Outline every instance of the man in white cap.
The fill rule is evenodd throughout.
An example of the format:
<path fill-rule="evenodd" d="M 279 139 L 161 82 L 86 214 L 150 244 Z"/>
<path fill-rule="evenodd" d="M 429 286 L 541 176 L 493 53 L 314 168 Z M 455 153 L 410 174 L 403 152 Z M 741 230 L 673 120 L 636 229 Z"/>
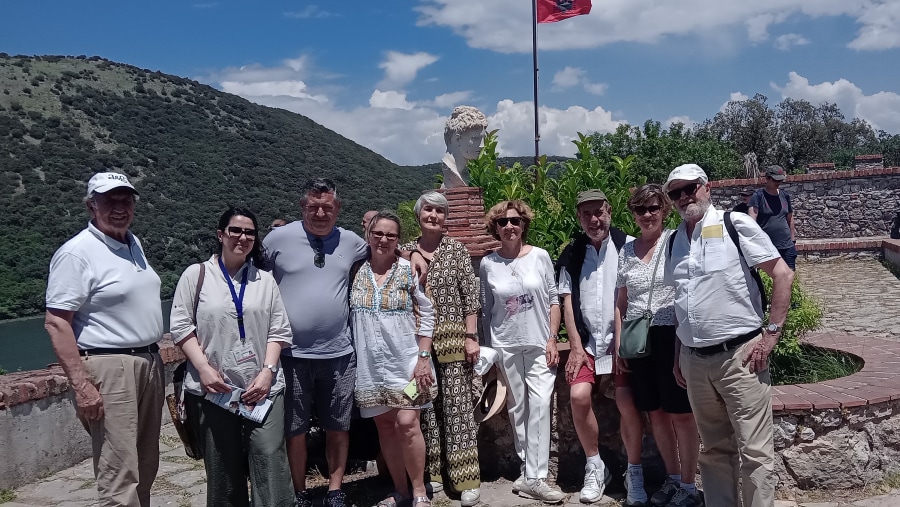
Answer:
<path fill-rule="evenodd" d="M 161 412 L 164 399 L 163 368 L 156 343 L 163 334 L 160 294 L 160 279 L 148 263 L 140 242 L 129 230 L 134 214 L 137 192 L 125 175 L 109 172 L 95 174 L 89 181 L 85 201 L 91 219 L 86 228 L 59 248 L 51 260 L 46 296 L 46 328 L 59 361 L 69 380 L 75 395 L 77 414 L 91 436 L 95 477 L 101 506 L 150 506 L 150 489 L 158 471 Z"/>
<path fill-rule="evenodd" d="M 793 273 L 769 239 L 752 218 L 742 213 L 725 213 L 710 204 L 710 187 L 706 173 L 694 163 L 676 167 L 669 175 L 664 187 L 684 221 L 670 240 L 665 273 L 665 283 L 675 286 L 675 308 L 678 324 L 674 374 L 680 385 L 686 386 L 703 445 L 699 461 L 707 505 L 711 507 L 732 507 L 743 503 L 744 507 L 773 507 L 776 476 L 768 357 L 780 337 L 789 304 Z M 773 278 L 772 301 L 768 325 L 763 325 L 763 300 L 752 270 L 755 266 Z M 700 505 L 699 495 L 684 495 L 668 505 L 688 506 Z"/>

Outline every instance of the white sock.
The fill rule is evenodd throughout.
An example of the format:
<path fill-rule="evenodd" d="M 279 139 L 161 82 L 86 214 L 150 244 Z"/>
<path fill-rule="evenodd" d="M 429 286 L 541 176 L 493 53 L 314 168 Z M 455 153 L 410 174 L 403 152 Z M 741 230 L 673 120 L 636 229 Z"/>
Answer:
<path fill-rule="evenodd" d="M 597 469 L 601 470 L 605 468 L 604 462 L 602 460 L 599 454 L 587 457 L 587 464 L 592 465 Z"/>
<path fill-rule="evenodd" d="M 687 483 L 681 482 L 681 488 L 688 492 L 689 494 L 693 495 L 697 493 L 697 489 L 695 483 Z"/>

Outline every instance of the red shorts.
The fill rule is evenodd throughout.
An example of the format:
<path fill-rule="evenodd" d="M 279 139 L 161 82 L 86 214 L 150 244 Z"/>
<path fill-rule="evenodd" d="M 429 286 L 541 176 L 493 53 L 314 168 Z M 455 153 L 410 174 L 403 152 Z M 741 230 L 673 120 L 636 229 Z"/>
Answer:
<path fill-rule="evenodd" d="M 581 383 L 595 383 L 595 369 L 594 358 L 590 354 L 586 354 L 589 365 L 582 364 L 579 370 L 573 379 L 568 382 L 569 385 L 573 385 Z"/>

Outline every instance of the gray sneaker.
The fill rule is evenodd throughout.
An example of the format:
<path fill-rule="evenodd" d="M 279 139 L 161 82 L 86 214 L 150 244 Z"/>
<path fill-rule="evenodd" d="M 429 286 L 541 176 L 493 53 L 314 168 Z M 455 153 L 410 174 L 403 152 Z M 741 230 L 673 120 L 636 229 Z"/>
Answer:
<path fill-rule="evenodd" d="M 566 499 L 566 495 L 559 490 L 552 488 L 544 479 L 528 479 L 518 493 L 544 502 L 553 504 L 557 503 L 561 503 Z"/>
<path fill-rule="evenodd" d="M 680 488 L 680 483 L 668 476 L 660 489 L 651 496 L 650 501 L 653 506 L 666 506 Z"/>
<path fill-rule="evenodd" d="M 684 488 L 679 488 L 674 496 L 666 506 L 667 507 L 701 507 L 703 504 L 699 492 L 692 494 L 688 493 Z"/>
<path fill-rule="evenodd" d="M 644 488 L 643 475 L 641 468 L 634 470 L 630 469 L 625 472 L 625 485 L 627 494 L 624 503 L 625 507 L 643 507 L 648 505 L 648 497 Z"/>
<path fill-rule="evenodd" d="M 523 473 L 513 482 L 512 489 L 512 493 L 517 493 L 521 491 L 526 485 L 526 480 Z"/>

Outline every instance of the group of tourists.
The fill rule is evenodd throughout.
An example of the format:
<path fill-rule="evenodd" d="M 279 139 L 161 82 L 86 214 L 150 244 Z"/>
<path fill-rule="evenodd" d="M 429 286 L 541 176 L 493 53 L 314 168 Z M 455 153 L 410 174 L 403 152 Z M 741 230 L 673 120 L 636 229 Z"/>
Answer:
<path fill-rule="evenodd" d="M 548 482 L 553 394 L 558 366 L 565 368 L 574 426 L 587 460 L 581 502 L 599 501 L 611 476 L 598 451 L 599 429 L 591 398 L 595 389 L 616 401 L 627 460 L 625 505 L 701 506 L 701 496 L 694 482 L 698 460 L 708 506 L 774 506 L 774 452 L 767 358 L 779 337 L 786 314 L 793 274 L 757 223 L 747 215 L 722 213 L 711 205 L 708 177 L 698 165 L 675 167 L 665 184 L 639 186 L 627 204 L 642 234 L 634 239 L 611 226 L 611 203 L 599 188 L 579 192 L 575 212 L 582 229 L 554 264 L 548 252 L 526 242 L 534 211 L 523 201 L 502 201 L 488 211 L 484 221 L 501 248 L 483 258 L 476 273 L 465 246 L 443 232 L 450 208 L 442 192 L 425 192 L 413 207 L 422 235 L 402 245 L 402 220 L 389 210 L 365 214 L 363 237 L 336 225 L 342 202 L 332 180 L 311 179 L 299 190 L 302 220 L 272 226 L 263 241 L 255 213 L 239 206 L 224 211 L 215 227 L 218 251 L 205 261 L 186 268 L 176 287 L 171 313 L 171 337 L 187 358 L 183 400 L 188 427 L 195 434 L 208 476 L 207 505 L 313 506 L 307 484 L 307 434 L 313 424 L 324 431 L 328 486 L 324 506 L 343 507 L 350 503 L 342 490 L 353 418 L 372 418 L 394 489 L 377 507 L 431 507 L 431 493 L 447 488 L 467 507 L 481 500 L 474 387 L 481 384 L 473 366 L 490 354 L 508 387 L 506 404 L 521 469 L 512 491 L 548 503 L 561 503 L 567 496 Z M 48 283 L 46 328 L 73 389 L 78 413 L 91 436 L 100 504 L 148 507 L 159 460 L 160 414 L 164 396 L 163 368 L 156 344 L 163 332 L 159 280 L 130 229 L 139 193 L 123 174 L 99 172 L 90 179 L 85 200 L 91 219 L 86 229 L 64 244 L 52 258 Z M 641 465 L 642 412 L 646 412 L 668 476 L 659 489 L 646 493 Z M 630 360 L 618 356 L 625 326 L 641 316 L 649 316 L 648 353 Z M 752 269 L 762 269 L 774 279 L 769 324 L 763 328 L 764 309 Z M 557 336 L 564 321 L 570 346 L 569 358 L 561 366 Z M 675 231 L 664 228 L 673 205 L 684 220 Z M 239 410 L 227 411 L 217 400 L 228 395 Z"/>

